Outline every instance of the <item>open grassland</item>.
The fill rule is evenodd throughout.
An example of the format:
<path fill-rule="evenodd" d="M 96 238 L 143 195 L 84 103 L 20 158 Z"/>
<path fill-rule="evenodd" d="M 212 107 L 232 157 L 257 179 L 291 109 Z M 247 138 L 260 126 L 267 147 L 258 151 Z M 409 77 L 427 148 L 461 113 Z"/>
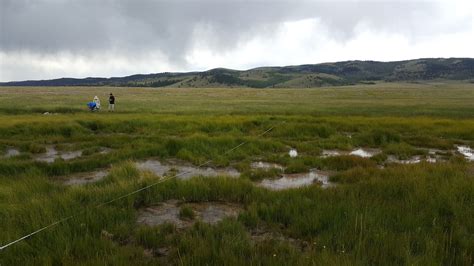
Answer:
<path fill-rule="evenodd" d="M 474 258 L 474 164 L 456 151 L 456 144 L 474 148 L 474 84 L 378 84 L 380 85 L 309 89 L 165 89 L 88 87 L 74 88 L 20 87 L 0 88 L 0 245 L 6 243 L 64 217 L 77 216 L 0 252 L 0 265 L 64 264 L 69 265 L 191 264 L 234 265 L 346 265 L 472 265 Z M 238 205 L 243 209 L 237 217 L 229 217 L 214 225 L 198 222 L 184 229 L 171 224 L 148 226 L 136 222 L 141 210 L 169 200 L 178 200 L 183 203 L 217 202 Z M 182 161 L 198 165 L 211 159 L 210 167 L 233 167 L 241 173 L 240 178 L 199 176 L 188 180 L 172 179 L 104 206 L 96 205 L 159 181 L 161 177 L 149 172 L 138 171 L 135 162 L 150 159 Z M 270 162 L 282 165 L 286 174 L 307 172 L 312 169 L 330 172 L 333 186 L 325 189 L 316 183 L 302 188 L 273 191 L 256 185 L 264 178 L 276 178 L 281 172 L 274 170 L 258 170 L 249 166 L 256 161 Z M 78 173 L 86 173 L 107 168 L 107 176 L 97 182 L 79 186 L 66 186 L 63 181 Z M 89 113 L 84 105 L 98 94 L 105 108 L 109 92 L 117 96 L 116 113 Z M 50 163 L 34 160 L 51 147 L 61 152 L 82 151 L 82 156 L 68 160 L 59 158 Z M 369 158 L 350 155 L 322 156 L 325 150 L 350 151 L 360 147 L 380 150 L 378 154 Z M 387 158 L 406 159 L 415 156 L 422 158 L 421 163 L 407 164 L 388 162 Z M 179 216 L 184 220 L 196 219 L 191 209 L 182 206 Z M 427 162 L 430 150 L 438 151 L 440 158 L 435 164 Z M 288 156 L 289 148 L 295 148 L 299 154 L 295 159 Z M 10 158 L 2 155 L 14 148 L 19 152 Z M 230 152 L 225 152 L 245 141 L 245 145 Z M 261 132 L 273 127 L 271 131 L 260 137 Z"/>
<path fill-rule="evenodd" d="M 105 102 L 110 92 L 114 92 L 117 96 L 117 108 L 121 112 L 172 114 L 243 114 L 247 115 L 264 114 L 354 115 L 373 116 L 391 115 L 398 116 L 450 116 L 454 118 L 474 116 L 474 107 L 472 103 L 474 96 L 474 84 L 464 83 L 402 84 L 385 83 L 375 85 L 335 87 L 331 87 L 315 89 L 246 89 L 242 88 L 234 89 L 193 89 L 171 88 L 156 89 L 152 88 L 86 87 L 1 87 L 0 92 L 0 113 L 11 114 L 54 112 L 64 113 L 85 111 L 85 104 L 92 99 L 96 94 Z"/>

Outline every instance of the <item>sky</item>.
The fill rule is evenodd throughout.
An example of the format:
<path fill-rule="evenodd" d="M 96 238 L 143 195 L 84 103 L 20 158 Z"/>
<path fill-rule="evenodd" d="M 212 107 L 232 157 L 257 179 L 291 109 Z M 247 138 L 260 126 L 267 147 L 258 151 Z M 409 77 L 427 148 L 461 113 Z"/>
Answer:
<path fill-rule="evenodd" d="M 397 0 L 371 0 L 315 1 L 293 0 L 274 1 L 222 0 L 0 0 L 0 81 L 48 79 L 66 77 L 82 78 L 87 77 L 114 77 L 142 73 L 199 71 L 220 67 L 236 69 L 247 69 L 263 66 L 277 66 L 320 63 L 349 60 L 367 60 L 390 61 L 431 57 L 474 57 L 474 0 L 421 1 Z"/>

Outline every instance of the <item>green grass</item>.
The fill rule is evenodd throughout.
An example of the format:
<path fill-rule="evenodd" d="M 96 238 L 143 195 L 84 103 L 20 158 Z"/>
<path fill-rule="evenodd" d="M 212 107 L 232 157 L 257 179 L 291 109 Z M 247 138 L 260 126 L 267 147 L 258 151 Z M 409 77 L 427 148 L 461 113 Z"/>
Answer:
<path fill-rule="evenodd" d="M 6 114 L 21 114 L 50 112 L 57 113 L 69 113 L 86 112 L 86 105 L 96 94 L 100 97 L 106 108 L 106 101 L 109 93 L 113 92 L 117 100 L 116 106 L 117 112 L 136 113 L 181 114 L 235 114 L 254 115 L 258 114 L 275 115 L 289 114 L 332 115 L 393 116 L 438 116 L 458 118 L 463 117 L 472 118 L 474 114 L 474 108 L 471 103 L 474 98 L 474 83 L 447 83 L 416 84 L 404 83 L 383 83 L 368 86 L 364 85 L 319 88 L 315 89 L 233 89 L 155 88 L 92 87 L 2 87 L 0 97 L 1 104 L 0 112 Z"/>
<path fill-rule="evenodd" d="M 457 144 L 474 146 L 474 85 L 450 84 L 386 84 L 309 90 L 267 89 L 154 89 L 130 88 L 0 88 L 0 152 L 12 146 L 22 151 L 20 156 L 0 160 L 0 244 L 4 244 L 64 217 L 80 213 L 75 218 L 40 233 L 0 252 L 0 265 L 47 265 L 56 264 L 79 265 L 154 265 L 158 264 L 267 265 L 472 265 L 474 252 L 474 164 L 463 159 L 460 155 L 446 151 L 445 162 L 434 164 L 424 162 L 414 165 L 389 164 L 383 169 L 379 167 L 389 154 L 404 159 L 417 155 L 425 155 L 427 147 L 450 151 Z M 170 199 L 186 202 L 226 202 L 241 205 L 244 211 L 236 218 L 228 218 L 214 226 L 197 221 L 190 229 L 178 229 L 169 224 L 153 227 L 136 224 L 139 209 Z M 197 164 L 212 160 L 211 166 L 233 167 L 242 172 L 242 178 L 195 178 L 185 181 L 173 179 L 97 209 L 98 204 L 156 182 L 158 177 L 137 170 L 132 162 L 149 158 L 178 159 Z M 335 172 L 331 179 L 337 186 L 323 190 L 317 184 L 304 188 L 271 192 L 254 184 L 265 178 L 277 178 L 281 170 L 257 170 L 249 167 L 253 161 L 273 162 L 286 166 L 285 173 L 301 173 L 313 168 Z M 75 173 L 92 171 L 110 167 L 109 176 L 96 183 L 73 187 L 63 185 L 59 180 Z M 91 113 L 84 111 L 87 100 L 95 95 L 106 95 L 111 91 L 117 95 L 117 113 Z M 57 160 L 51 164 L 34 161 L 51 144 L 61 151 L 83 150 L 83 156 L 69 161 Z M 351 150 L 358 147 L 379 148 L 384 152 L 372 158 L 361 158 L 353 156 L 319 157 L 323 149 Z M 251 234 L 257 231 L 284 236 L 256 241 Z M 192 210 L 184 204 L 179 213 L 183 219 L 196 219 Z M 289 148 L 297 148 L 298 158 L 289 158 Z M 225 152 L 245 140 L 246 145 L 230 153 Z M 257 136 L 272 126 L 273 130 L 263 136 Z M 59 113 L 52 115 L 41 115 L 43 111 Z M 111 149 L 109 153 L 100 153 L 103 148 Z"/>
<path fill-rule="evenodd" d="M 195 217 L 194 211 L 189 207 L 185 206 L 181 206 L 179 214 L 180 219 L 187 220 L 193 220 Z"/>

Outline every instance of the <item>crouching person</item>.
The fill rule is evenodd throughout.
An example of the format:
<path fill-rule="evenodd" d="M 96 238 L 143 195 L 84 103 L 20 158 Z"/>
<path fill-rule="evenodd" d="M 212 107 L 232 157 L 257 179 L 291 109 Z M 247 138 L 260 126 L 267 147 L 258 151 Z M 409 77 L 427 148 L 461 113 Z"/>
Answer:
<path fill-rule="evenodd" d="M 89 102 L 87 105 L 90 111 L 93 112 L 97 110 L 96 107 L 96 103 L 92 101 L 93 102 Z"/>

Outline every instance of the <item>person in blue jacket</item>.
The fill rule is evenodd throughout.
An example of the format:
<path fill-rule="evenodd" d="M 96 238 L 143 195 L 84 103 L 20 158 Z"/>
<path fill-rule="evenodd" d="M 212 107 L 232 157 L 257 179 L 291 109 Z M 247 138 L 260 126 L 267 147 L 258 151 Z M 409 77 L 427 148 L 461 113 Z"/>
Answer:
<path fill-rule="evenodd" d="M 95 111 L 97 107 L 95 102 L 89 102 L 87 105 L 90 111 Z"/>

